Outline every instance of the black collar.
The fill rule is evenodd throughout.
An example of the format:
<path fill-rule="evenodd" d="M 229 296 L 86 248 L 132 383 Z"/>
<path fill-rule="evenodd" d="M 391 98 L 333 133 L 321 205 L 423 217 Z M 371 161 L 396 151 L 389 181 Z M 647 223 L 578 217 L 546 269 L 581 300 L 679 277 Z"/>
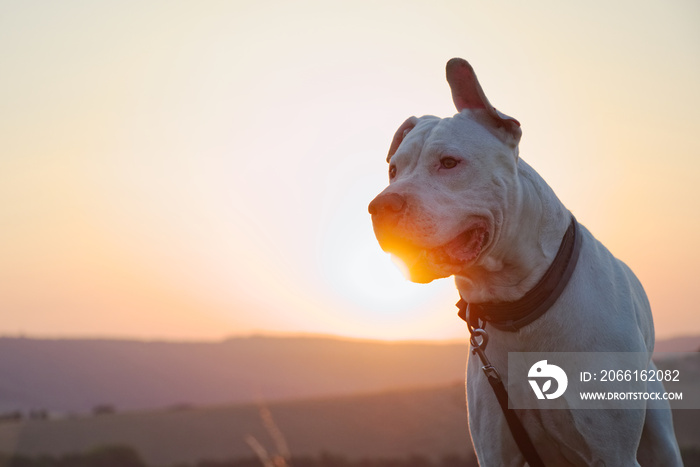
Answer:
<path fill-rule="evenodd" d="M 488 322 L 494 327 L 500 330 L 514 332 L 531 323 L 544 314 L 557 300 L 567 285 L 576 266 L 580 252 L 581 244 L 580 226 L 572 215 L 571 224 L 564 235 L 556 256 L 551 265 L 537 284 L 521 298 L 512 302 L 505 302 L 470 304 L 464 301 L 460 295 L 460 300 L 457 304 L 459 311 L 458 315 L 470 325 L 475 328 L 482 328 L 480 321 Z"/>

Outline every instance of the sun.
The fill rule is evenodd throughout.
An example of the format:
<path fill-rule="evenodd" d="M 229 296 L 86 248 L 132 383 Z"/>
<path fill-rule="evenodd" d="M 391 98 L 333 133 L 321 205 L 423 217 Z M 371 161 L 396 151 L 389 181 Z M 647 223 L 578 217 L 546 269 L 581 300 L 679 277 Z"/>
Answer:
<path fill-rule="evenodd" d="M 358 241 L 343 252 L 342 271 L 337 271 L 338 277 L 338 291 L 344 294 L 346 299 L 363 308 L 376 313 L 394 313 L 427 304 L 433 297 L 434 293 L 432 288 L 410 282 L 402 269 L 403 265 L 399 261 L 395 261 L 391 256 L 381 251 L 376 242 Z"/>
<path fill-rule="evenodd" d="M 394 315 L 420 309 L 430 303 L 442 288 L 434 284 L 427 285 L 411 283 L 402 271 L 400 262 L 392 260 L 390 255 L 382 251 L 374 236 L 370 216 L 364 208 L 368 204 L 366 190 L 347 190 L 342 202 L 337 203 L 321 236 L 319 258 L 324 281 L 338 299 L 374 319 L 384 315 Z"/>

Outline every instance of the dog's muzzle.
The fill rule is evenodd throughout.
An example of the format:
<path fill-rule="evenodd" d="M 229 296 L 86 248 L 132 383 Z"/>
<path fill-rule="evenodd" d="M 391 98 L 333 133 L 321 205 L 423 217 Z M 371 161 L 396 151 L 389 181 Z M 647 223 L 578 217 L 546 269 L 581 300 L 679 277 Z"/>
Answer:
<path fill-rule="evenodd" d="M 391 193 L 382 193 L 369 203 L 368 210 L 371 215 L 375 234 L 380 245 L 384 251 L 392 252 L 391 244 L 397 240 L 396 232 L 400 220 L 404 217 L 407 204 L 406 199 L 400 194 L 389 192 Z"/>
<path fill-rule="evenodd" d="M 390 253 L 403 262 L 407 269 L 410 280 L 417 282 L 429 282 L 437 278 L 450 276 L 457 273 L 477 259 L 491 238 L 489 225 L 486 219 L 475 217 L 471 218 L 460 233 L 447 242 L 437 245 L 430 245 L 426 236 L 429 230 L 411 220 L 412 215 L 408 199 L 401 194 L 385 191 L 377 196 L 369 205 L 368 209 L 371 214 L 375 235 L 383 251 Z"/>

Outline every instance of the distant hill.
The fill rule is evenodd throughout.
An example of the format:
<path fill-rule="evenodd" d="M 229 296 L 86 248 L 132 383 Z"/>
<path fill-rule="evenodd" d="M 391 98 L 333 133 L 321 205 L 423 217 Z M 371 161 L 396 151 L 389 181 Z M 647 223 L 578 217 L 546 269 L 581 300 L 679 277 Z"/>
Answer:
<path fill-rule="evenodd" d="M 51 340 L 16 338 L 0 338 L 0 412 L 39 410 L 62 413 L 72 412 L 85 413 L 99 405 L 112 406 L 120 411 L 188 404 L 205 405 L 361 393 L 397 388 L 441 385 L 463 380 L 468 351 L 467 344 L 391 343 L 302 337 L 294 338 L 249 337 L 232 339 L 221 342 L 149 342 L 118 340 Z"/>
<path fill-rule="evenodd" d="M 375 341 L 357 341 L 318 337 L 248 337 L 216 342 L 151 342 L 120 340 L 54 340 L 15 338 L 0 338 L 0 414 L 15 411 L 45 410 L 56 413 L 87 413 L 97 406 L 112 407 L 119 411 L 189 405 L 207 405 L 304 398 L 331 395 L 347 395 L 410 387 L 444 385 L 463 380 L 468 351 L 468 343 L 391 343 Z M 695 337 L 657 342 L 657 350 L 664 351 L 693 349 Z"/>
<path fill-rule="evenodd" d="M 655 345 L 655 353 L 668 352 L 689 352 L 700 351 L 700 336 L 682 336 L 679 337 L 662 340 L 657 341 Z"/>

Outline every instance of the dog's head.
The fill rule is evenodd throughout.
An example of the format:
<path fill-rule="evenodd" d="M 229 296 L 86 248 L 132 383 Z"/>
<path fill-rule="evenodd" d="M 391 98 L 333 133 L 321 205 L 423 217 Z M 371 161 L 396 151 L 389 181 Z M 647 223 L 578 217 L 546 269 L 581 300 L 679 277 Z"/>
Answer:
<path fill-rule="evenodd" d="M 518 147 L 521 132 L 519 122 L 499 112 L 487 100 L 470 65 L 462 59 L 452 59 L 447 64 L 447 78 L 458 113 L 454 117 L 442 119 L 430 116 L 408 118 L 396 131 L 388 155 L 390 185 L 369 204 L 375 234 L 382 249 L 395 255 L 406 265 L 410 279 L 415 282 L 427 282 L 452 275 L 467 275 L 471 267 L 484 261 L 499 239 L 505 211 L 516 201 L 517 193 L 510 188 L 516 183 Z"/>

